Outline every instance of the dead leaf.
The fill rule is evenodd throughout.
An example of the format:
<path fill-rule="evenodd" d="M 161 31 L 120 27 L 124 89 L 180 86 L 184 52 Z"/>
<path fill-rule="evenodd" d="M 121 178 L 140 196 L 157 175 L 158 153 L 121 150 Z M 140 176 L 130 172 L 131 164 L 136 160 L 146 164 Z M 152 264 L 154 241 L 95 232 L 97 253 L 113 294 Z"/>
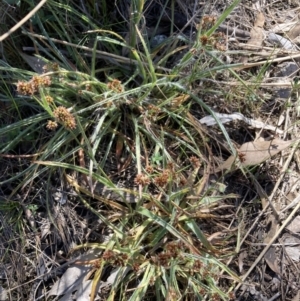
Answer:
<path fill-rule="evenodd" d="M 293 21 L 291 22 L 287 22 L 274 25 L 270 30 L 270 31 L 278 34 L 279 32 L 280 34 L 289 32 L 290 30 L 298 24 L 298 21 Z"/>
<path fill-rule="evenodd" d="M 290 246 L 286 246 L 285 249 L 287 256 L 293 260 L 297 262 L 299 262 L 300 256 L 300 251 L 299 247 L 300 243 L 300 239 L 297 238 L 290 235 L 287 235 L 284 240 L 284 244 L 291 244 Z"/>
<path fill-rule="evenodd" d="M 255 49 L 256 49 L 261 47 L 264 39 L 264 30 L 263 28 L 265 20 L 264 14 L 261 12 L 259 12 L 254 23 L 254 27 L 251 29 L 250 34 L 250 38 L 247 42 L 245 49 L 252 50 L 253 50 L 253 45 Z M 247 56 L 243 56 L 241 59 L 241 62 L 246 63 L 248 62 L 248 58 Z"/>
<path fill-rule="evenodd" d="M 299 233 L 300 231 L 300 217 L 299 215 L 295 217 L 287 227 L 288 230 L 294 233 Z"/>
<path fill-rule="evenodd" d="M 299 37 L 300 35 L 300 25 L 299 23 L 297 24 L 293 27 L 291 29 L 287 34 L 288 38 L 291 40 L 293 40 Z"/>
<path fill-rule="evenodd" d="M 297 293 L 291 301 L 299 301 L 300 299 L 300 291 L 297 292 Z"/>
<path fill-rule="evenodd" d="M 92 253 L 83 254 L 76 258 L 79 261 L 86 261 L 88 264 L 76 264 L 71 265 L 57 282 L 53 286 L 49 292 L 49 296 L 57 296 L 66 295 L 64 296 L 72 295 L 72 293 L 80 288 L 86 280 L 85 277 L 92 268 L 92 266 L 87 262 L 94 260 L 98 258 L 98 254 L 91 252 Z"/>
<path fill-rule="evenodd" d="M 242 114 L 238 112 L 230 114 L 220 113 L 214 112 L 214 113 L 218 118 L 221 123 L 227 123 L 232 122 L 237 120 L 241 120 L 243 121 L 250 126 L 256 128 L 261 128 L 265 130 L 268 130 L 275 131 L 280 134 L 284 134 L 282 133 L 284 132 L 277 127 L 270 125 L 258 120 L 252 119 L 246 117 Z M 213 116 L 209 115 L 200 119 L 199 121 L 201 124 L 205 124 L 207 126 L 212 126 L 218 123 L 217 122 L 216 120 Z"/>
<path fill-rule="evenodd" d="M 19 52 L 19 53 L 26 62 L 36 73 L 41 74 L 44 72 L 44 68 L 46 64 L 42 59 L 37 57 L 25 54 L 26 53 Z"/>
<path fill-rule="evenodd" d="M 87 280 L 83 282 L 82 282 L 78 285 L 78 289 L 76 293 L 76 301 L 89 301 L 91 300 L 90 296 L 92 288 L 92 285 L 93 281 L 91 280 Z M 100 281 L 97 285 L 96 290 L 98 292 L 100 287 L 100 283 L 101 285 Z"/>
<path fill-rule="evenodd" d="M 295 140 L 283 141 L 285 140 L 278 139 L 274 139 L 270 141 L 258 141 L 250 142 L 243 144 L 239 150 L 239 152 L 245 154 L 244 160 L 242 160 L 242 166 L 254 165 L 259 164 L 263 162 L 269 158 L 275 155 L 290 146 Z"/>
<path fill-rule="evenodd" d="M 276 251 L 275 247 L 270 247 L 266 253 L 264 257 L 270 269 L 277 274 L 280 275 L 280 269 L 277 262 L 277 258 Z"/>
<path fill-rule="evenodd" d="M 120 267 L 112 270 L 109 277 L 107 278 L 106 285 L 110 285 L 110 286 L 114 284 L 118 276 L 124 278 L 128 273 L 131 269 L 129 267 L 125 267 L 125 268 Z"/>
<path fill-rule="evenodd" d="M 1 286 L 0 287 L 0 301 L 4 301 L 8 300 L 8 296 L 7 292 L 9 292 Z"/>
<path fill-rule="evenodd" d="M 237 160 L 233 155 L 231 156 L 222 164 L 214 171 L 216 172 L 226 170 L 235 169 L 239 167 L 243 167 L 257 165 L 265 161 L 288 147 L 297 140 L 290 140 L 286 141 L 276 138 L 270 141 L 258 141 L 248 142 L 244 144 L 237 150 L 238 154 Z M 234 165 L 236 160 L 236 167 Z"/>
<path fill-rule="evenodd" d="M 280 274 L 280 269 L 278 265 L 277 260 L 276 250 L 274 246 L 271 246 L 266 252 L 264 257 L 267 263 L 271 270 L 278 274 Z M 265 244 L 268 244 L 276 234 L 279 228 L 279 225 L 274 215 L 269 215 L 267 221 L 268 226 L 269 230 L 263 240 Z"/>
<path fill-rule="evenodd" d="M 262 28 L 264 26 L 265 18 L 263 13 L 261 12 L 259 12 L 256 19 L 254 23 L 254 26 L 257 27 Z"/>
<path fill-rule="evenodd" d="M 250 38 L 247 43 L 248 45 L 255 46 L 259 46 L 259 48 L 262 44 L 264 39 L 264 32 L 263 28 L 265 20 L 264 14 L 261 12 L 259 12 L 257 16 L 255 21 L 254 26 L 250 32 Z"/>
<path fill-rule="evenodd" d="M 67 269 L 67 270 L 61 278 L 54 284 L 49 293 L 49 296 L 57 295 L 58 296 L 64 295 L 72 292 L 78 289 L 78 286 L 81 285 L 81 282 L 84 282 L 84 278 L 87 274 L 89 270 L 91 270 L 90 266 L 79 265 L 75 265 L 71 267 Z"/>

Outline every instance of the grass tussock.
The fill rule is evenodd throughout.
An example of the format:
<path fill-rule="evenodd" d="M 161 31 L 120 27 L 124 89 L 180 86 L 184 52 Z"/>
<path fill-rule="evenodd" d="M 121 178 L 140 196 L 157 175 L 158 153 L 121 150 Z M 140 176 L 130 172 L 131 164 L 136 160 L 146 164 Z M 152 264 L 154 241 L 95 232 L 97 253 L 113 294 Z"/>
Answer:
<path fill-rule="evenodd" d="M 57 268 L 77 254 L 77 265 L 89 265 L 84 282 L 90 280 L 90 301 L 99 293 L 98 285 L 107 281 L 109 288 L 100 292 L 105 300 L 234 300 L 233 287 L 240 280 L 227 264 L 237 248 L 238 232 L 229 230 L 233 212 L 227 200 L 236 199 L 235 193 L 227 193 L 221 181 L 209 181 L 209 173 L 218 163 L 212 159 L 220 146 L 235 155 L 236 149 L 222 123 L 216 118 L 218 135 L 212 136 L 197 120 L 198 116 L 215 115 L 211 104 L 228 100 L 224 105 L 234 106 L 232 92 L 241 98 L 251 97 L 252 91 L 232 68 L 224 59 L 227 42 L 226 34 L 216 31 L 240 1 L 235 0 L 218 17 L 209 14 L 210 6 L 198 7 L 197 1 L 192 1 L 188 7 L 185 1 L 67 1 L 49 0 L 32 18 L 4 41 L 0 63 L 1 81 L 0 144 L 1 176 L 1 240 L 2 250 L 1 265 L 5 267 L 16 252 L 27 258 L 21 267 L 10 266 L 6 273 L 9 285 L 3 284 L 13 300 L 34 300 L 45 297 L 50 290 L 52 295 L 66 295 L 67 291 L 53 292 L 53 285 L 67 270 Z M 35 7 L 33 1 L 14 3 L 14 11 L 5 13 L 6 22 L 13 24 Z M 241 83 L 240 87 L 221 87 L 214 84 L 224 75 Z M 40 274 L 35 268 L 37 260 L 42 258 L 50 262 L 51 268 Z M 96 258 L 83 260 L 89 249 L 93 250 Z M 242 107 L 245 112 L 253 107 L 253 101 Z M 184 19 L 184 7 L 193 17 Z M 23 277 L 13 275 L 19 268 L 23 273 Z M 79 292 L 78 283 L 73 288 L 73 293 Z"/>

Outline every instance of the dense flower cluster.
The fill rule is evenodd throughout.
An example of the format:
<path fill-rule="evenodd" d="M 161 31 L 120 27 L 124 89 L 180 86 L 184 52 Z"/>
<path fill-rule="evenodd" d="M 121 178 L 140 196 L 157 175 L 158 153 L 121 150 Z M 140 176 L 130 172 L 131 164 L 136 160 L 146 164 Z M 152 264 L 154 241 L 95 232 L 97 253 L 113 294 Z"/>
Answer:
<path fill-rule="evenodd" d="M 57 122 L 49 120 L 48 121 L 46 127 L 48 130 L 55 130 L 58 126 Z"/>
<path fill-rule="evenodd" d="M 202 18 L 202 23 L 198 26 L 200 27 L 202 32 L 204 32 L 200 37 L 200 41 L 203 46 L 210 46 L 216 49 L 221 51 L 225 51 L 226 49 L 226 43 L 227 39 L 226 34 L 225 34 L 221 32 L 215 32 L 211 35 L 206 35 L 205 33 L 215 25 L 217 19 L 215 16 L 211 16 L 207 15 Z"/>
<path fill-rule="evenodd" d="M 226 49 L 226 36 L 224 33 L 220 32 L 216 32 L 210 36 L 205 35 L 205 34 L 201 36 L 200 37 L 201 44 L 204 46 L 211 46 L 216 49 L 221 51 L 225 51 Z"/>
<path fill-rule="evenodd" d="M 50 96 L 50 95 L 46 95 L 48 96 L 45 96 L 45 101 L 46 99 L 47 103 L 52 104 L 54 100 L 53 97 Z"/>
<path fill-rule="evenodd" d="M 121 83 L 122 82 L 116 79 L 115 79 L 113 80 L 112 81 L 107 83 L 107 87 L 109 90 L 113 90 L 115 92 L 120 93 L 124 91 L 124 89 Z"/>
<path fill-rule="evenodd" d="M 191 156 L 190 159 L 190 161 L 194 168 L 196 168 L 200 167 L 201 164 L 199 158 L 195 157 L 196 156 Z"/>
<path fill-rule="evenodd" d="M 170 175 L 170 171 L 168 170 L 164 170 L 161 174 L 154 179 L 155 184 L 156 184 L 161 187 L 164 187 L 169 181 Z"/>
<path fill-rule="evenodd" d="M 103 253 L 102 258 L 104 260 L 110 263 L 114 266 L 126 266 L 128 259 L 129 258 L 127 254 L 123 253 L 117 253 L 111 250 L 107 250 Z"/>
<path fill-rule="evenodd" d="M 40 87 L 47 87 L 51 85 L 51 80 L 49 76 L 34 76 L 29 82 L 21 81 L 20 80 L 17 84 L 17 91 L 19 94 L 26 95 L 33 95 L 38 92 Z"/>
<path fill-rule="evenodd" d="M 65 107 L 61 106 L 57 108 L 56 108 L 53 113 L 54 113 L 54 116 L 58 122 L 62 123 L 66 128 L 72 130 L 76 128 L 76 122 L 74 117 Z"/>
<path fill-rule="evenodd" d="M 145 186 L 150 184 L 150 180 L 148 176 L 143 174 L 139 174 L 135 177 L 134 181 L 136 185 L 140 185 Z"/>

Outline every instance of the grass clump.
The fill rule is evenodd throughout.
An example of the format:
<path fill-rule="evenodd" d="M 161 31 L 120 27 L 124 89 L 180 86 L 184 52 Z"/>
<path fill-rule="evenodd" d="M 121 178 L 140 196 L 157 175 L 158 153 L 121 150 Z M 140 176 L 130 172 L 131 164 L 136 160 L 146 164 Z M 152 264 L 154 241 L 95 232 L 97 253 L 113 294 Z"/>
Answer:
<path fill-rule="evenodd" d="M 201 98 L 202 91 L 197 88 L 202 80 L 211 78 L 229 68 L 221 59 L 225 44 L 225 36 L 214 31 L 239 1 L 234 1 L 219 19 L 207 16 L 196 24 L 188 24 L 179 28 L 174 18 L 183 3 L 171 1 L 160 7 L 159 1 L 121 1 L 117 4 L 105 1 L 81 3 L 50 0 L 31 20 L 31 26 L 25 25 L 5 42 L 11 48 L 20 36 L 27 40 L 19 46 L 31 45 L 36 56 L 23 56 L 25 65 L 15 66 L 12 60 L 1 60 L 0 70 L 3 74 L 1 92 L 6 110 L 1 113 L 2 122 L 0 129 L 2 159 L 7 168 L 1 177 L 2 193 L 10 200 L 21 196 L 22 207 L 31 212 L 24 220 L 24 227 L 39 237 L 42 221 L 56 229 L 56 240 L 63 242 L 63 252 L 88 248 L 97 249 L 98 258 L 90 262 L 89 278 L 93 283 L 91 287 L 91 301 L 97 295 L 97 285 L 113 271 L 115 276 L 106 295 L 106 300 L 228 300 L 232 298 L 231 281 L 238 279 L 224 262 L 234 249 L 226 245 L 226 239 L 215 245 L 210 241 L 210 221 L 219 219 L 218 213 L 207 213 L 221 201 L 234 195 L 221 195 L 214 185 L 207 185 L 207 179 L 198 172 L 209 164 L 210 139 L 190 113 L 192 107 L 196 105 L 198 110 L 214 114 Z M 74 229 L 72 219 L 65 213 L 67 231 L 56 222 L 57 203 L 52 196 L 59 189 L 71 208 L 77 207 L 92 213 L 95 220 L 99 220 L 104 234 L 92 243 L 79 229 Z M 45 237 L 54 237 L 49 233 L 37 239 L 35 248 L 43 257 L 42 243 L 50 243 Z M 236 152 L 222 124 L 218 124 L 232 151 Z M 164 36 L 160 35 L 166 14 L 170 19 Z M 146 12 L 156 6 L 161 9 L 156 17 Z M 10 202 L 4 198 L 0 210 L 6 212 Z M 82 223 L 83 213 L 73 210 L 77 215 L 77 226 Z M 11 160 L 22 161 L 18 168 L 10 165 Z M 37 276 L 32 275 L 15 284 L 19 285 Z M 154 24 L 153 32 L 147 31 L 147 22 Z M 29 297 L 30 291 L 22 295 L 18 292 L 20 298 Z M 17 243 L 25 243 L 20 236 Z M 20 51 L 15 46 L 14 56 Z M 32 1 L 27 1 L 28 6 L 33 7 Z M 53 277 L 45 285 L 57 279 Z M 10 291 L 15 294 L 13 284 Z M 79 245 L 73 249 L 73 242 Z M 33 205 L 38 208 L 30 211 Z M 27 67 L 31 64 L 33 72 Z"/>

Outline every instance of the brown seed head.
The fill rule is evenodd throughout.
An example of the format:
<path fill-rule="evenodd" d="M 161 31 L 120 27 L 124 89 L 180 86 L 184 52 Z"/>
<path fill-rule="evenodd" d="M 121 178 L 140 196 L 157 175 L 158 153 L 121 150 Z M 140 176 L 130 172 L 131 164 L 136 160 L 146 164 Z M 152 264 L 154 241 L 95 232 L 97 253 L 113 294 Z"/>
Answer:
<path fill-rule="evenodd" d="M 107 83 L 107 87 L 109 90 L 113 90 L 115 92 L 120 93 L 124 91 L 123 87 L 121 83 L 122 82 L 116 79 L 115 79 L 113 80 L 112 81 Z"/>
<path fill-rule="evenodd" d="M 45 96 L 45 100 L 48 101 L 46 102 L 50 104 L 53 103 L 53 97 L 50 96 L 50 95 L 46 95 L 48 96 Z"/>
<path fill-rule="evenodd" d="M 49 120 L 48 121 L 46 127 L 48 130 L 55 130 L 58 126 L 57 122 Z"/>
<path fill-rule="evenodd" d="M 140 185 L 145 186 L 150 184 L 150 180 L 148 176 L 143 174 L 139 174 L 135 177 L 134 182 L 136 185 Z"/>
<path fill-rule="evenodd" d="M 76 128 L 76 122 L 74 117 L 65 107 L 61 106 L 57 108 L 53 111 L 55 118 L 66 127 L 66 128 L 71 130 Z"/>

